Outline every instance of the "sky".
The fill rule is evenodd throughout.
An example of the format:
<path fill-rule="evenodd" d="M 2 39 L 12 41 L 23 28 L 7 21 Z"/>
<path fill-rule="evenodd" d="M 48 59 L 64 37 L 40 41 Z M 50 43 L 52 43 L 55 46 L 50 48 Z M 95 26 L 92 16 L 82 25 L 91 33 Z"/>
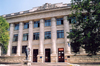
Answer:
<path fill-rule="evenodd" d="M 71 0 L 0 0 L 0 15 L 2 15 L 14 13 L 22 11 L 24 11 L 32 9 L 34 7 L 42 6 L 43 4 L 48 3 L 54 4 L 57 3 L 61 3 L 62 1 L 63 5 L 65 3 L 70 3 Z"/>

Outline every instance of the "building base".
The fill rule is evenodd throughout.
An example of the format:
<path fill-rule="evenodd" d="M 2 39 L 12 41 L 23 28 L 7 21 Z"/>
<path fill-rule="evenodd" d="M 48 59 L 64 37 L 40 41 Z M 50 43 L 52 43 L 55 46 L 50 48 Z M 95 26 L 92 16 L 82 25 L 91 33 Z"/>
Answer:
<path fill-rule="evenodd" d="M 57 54 L 51 54 L 51 62 L 57 62 Z"/>
<path fill-rule="evenodd" d="M 44 60 L 44 55 L 37 55 L 38 59 L 37 60 L 38 62 L 43 63 L 44 62 L 43 58 Z"/>

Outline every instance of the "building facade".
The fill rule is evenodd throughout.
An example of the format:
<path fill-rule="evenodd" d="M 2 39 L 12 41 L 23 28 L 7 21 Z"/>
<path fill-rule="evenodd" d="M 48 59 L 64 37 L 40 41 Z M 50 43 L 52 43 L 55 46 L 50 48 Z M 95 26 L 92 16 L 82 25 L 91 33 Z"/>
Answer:
<path fill-rule="evenodd" d="M 70 32 L 70 29 L 72 29 L 70 22 L 67 19 L 68 15 L 71 14 L 70 7 L 71 9 L 71 5 L 69 4 L 58 3 L 56 4 L 45 3 L 43 6 L 35 7 L 33 9 L 25 11 L 23 11 L 15 13 L 4 15 L 2 16 L 6 18 L 10 25 L 10 31 L 9 29 L 10 37 L 7 53 L 6 55 L 2 55 L 0 58 L 2 58 L 1 62 L 2 61 L 4 57 L 5 57 L 11 61 L 5 60 L 7 62 L 13 61 L 16 62 L 20 62 L 24 60 L 23 57 L 25 58 L 25 49 L 26 47 L 30 48 L 29 59 L 30 60 L 33 62 L 66 62 L 70 62 L 74 63 L 76 60 L 76 63 L 80 61 L 75 59 L 78 58 L 80 58 L 79 59 L 86 54 L 82 48 L 80 49 L 79 56 L 74 57 L 72 51 L 71 53 L 70 39 L 67 38 L 68 34 L 65 32 Z M 10 59 L 11 57 L 13 59 Z"/>

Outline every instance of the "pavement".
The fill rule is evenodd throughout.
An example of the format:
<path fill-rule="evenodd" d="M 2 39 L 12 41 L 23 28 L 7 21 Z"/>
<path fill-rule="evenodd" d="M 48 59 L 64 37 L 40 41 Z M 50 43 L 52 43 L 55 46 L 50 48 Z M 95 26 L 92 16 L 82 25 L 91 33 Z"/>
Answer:
<path fill-rule="evenodd" d="M 76 64 L 64 63 L 32 63 L 31 66 L 100 66 L 100 64 Z M 27 65 L 17 64 L 0 64 L 0 66 L 25 66 Z"/>
<path fill-rule="evenodd" d="M 31 66 L 79 66 L 81 65 L 67 63 L 32 63 Z M 0 66 L 25 66 L 27 65 L 17 64 L 0 64 Z"/>

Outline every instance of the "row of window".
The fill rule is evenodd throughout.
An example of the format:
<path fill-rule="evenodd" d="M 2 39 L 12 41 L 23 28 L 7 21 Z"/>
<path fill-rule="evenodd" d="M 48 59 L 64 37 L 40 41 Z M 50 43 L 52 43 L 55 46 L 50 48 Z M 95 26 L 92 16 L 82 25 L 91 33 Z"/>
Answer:
<path fill-rule="evenodd" d="M 16 54 L 17 50 L 17 46 L 12 46 L 12 53 L 15 54 Z M 22 46 L 22 53 L 24 53 L 26 49 L 27 46 Z"/>
<path fill-rule="evenodd" d="M 63 25 L 63 18 L 59 18 L 58 20 L 57 18 L 57 25 Z M 40 21 L 36 21 L 35 23 L 34 21 L 34 28 L 40 27 Z M 45 20 L 45 26 L 51 26 L 51 20 Z M 28 29 L 29 27 L 29 23 L 24 23 L 24 29 Z M 14 30 L 19 30 L 19 24 L 15 24 L 15 26 Z"/>
<path fill-rule="evenodd" d="M 57 38 L 64 38 L 64 30 L 57 30 Z M 45 39 L 51 39 L 51 31 L 47 31 L 46 33 L 45 31 L 45 37 L 44 35 Z M 39 32 L 35 33 L 33 33 L 33 40 L 39 40 Z M 23 41 L 27 41 L 28 39 L 28 33 L 24 34 L 23 35 Z M 18 34 L 15 34 L 13 40 L 14 41 L 18 41 Z"/>

